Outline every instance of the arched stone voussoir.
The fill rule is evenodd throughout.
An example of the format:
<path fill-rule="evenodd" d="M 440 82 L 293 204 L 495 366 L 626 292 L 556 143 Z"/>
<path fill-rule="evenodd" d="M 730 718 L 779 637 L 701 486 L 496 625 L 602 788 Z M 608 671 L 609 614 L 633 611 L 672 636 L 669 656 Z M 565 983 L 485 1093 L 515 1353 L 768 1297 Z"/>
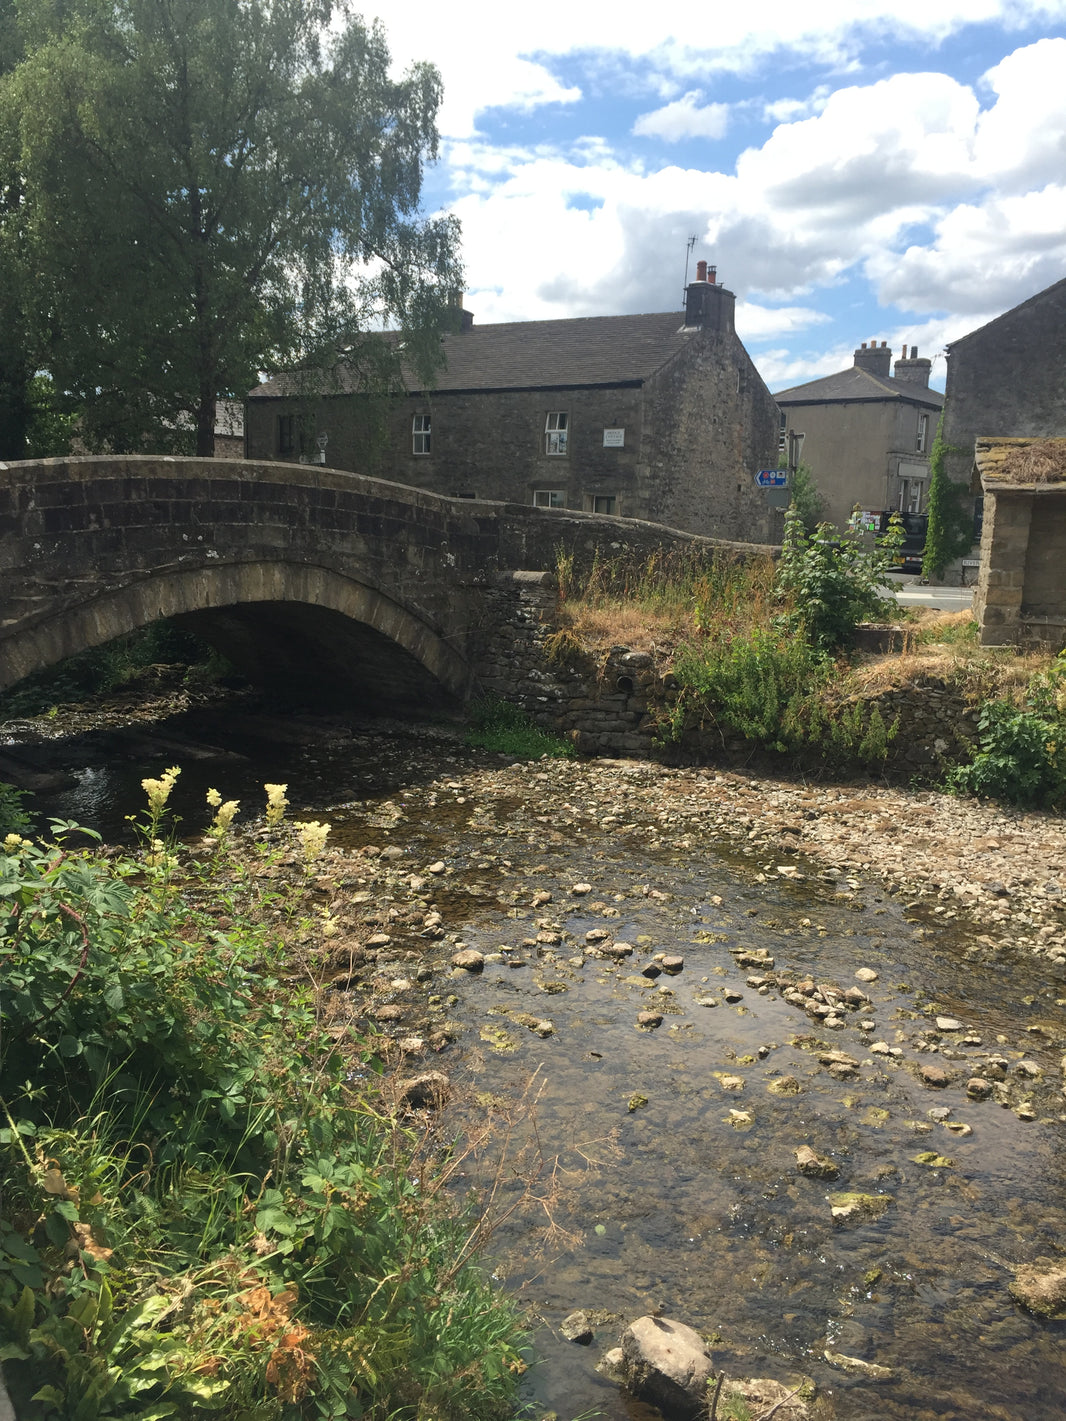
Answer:
<path fill-rule="evenodd" d="M 78 652 L 140 629 L 158 620 L 262 603 L 291 604 L 323 609 L 370 628 L 408 653 L 450 696 L 464 697 L 471 677 L 467 662 L 425 619 L 369 585 L 319 565 L 278 560 L 224 563 L 161 571 L 95 595 L 11 634 L 4 640 L 0 657 L 0 690 L 14 684 L 27 675 L 57 663 Z"/>

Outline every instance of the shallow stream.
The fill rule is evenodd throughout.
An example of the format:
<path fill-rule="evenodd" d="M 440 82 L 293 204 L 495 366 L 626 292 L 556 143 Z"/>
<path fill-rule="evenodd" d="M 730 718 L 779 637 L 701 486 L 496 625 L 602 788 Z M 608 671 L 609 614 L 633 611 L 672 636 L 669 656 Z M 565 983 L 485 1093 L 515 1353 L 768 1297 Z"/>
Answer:
<path fill-rule="evenodd" d="M 704 839 L 672 806 L 678 772 L 633 763 L 516 765 L 466 751 L 444 730 L 309 725 L 299 744 L 203 717 L 167 726 L 174 745 L 144 761 L 110 732 L 18 752 L 72 770 L 75 783 L 42 807 L 117 835 L 140 804 L 139 777 L 182 763 L 176 811 L 198 824 L 206 786 L 255 801 L 264 780 L 284 780 L 297 810 L 331 819 L 337 842 L 399 849 L 408 874 L 441 864 L 434 891 L 446 936 L 434 942 L 396 932 L 377 971 L 409 971 L 412 951 L 436 970 L 423 1011 L 463 1027 L 453 1045 L 424 1066 L 448 1072 L 457 1093 L 445 1130 L 496 1121 L 496 1145 L 468 1163 L 469 1184 L 496 1190 L 497 1206 L 533 1194 L 491 1237 L 485 1260 L 532 1311 L 540 1360 L 529 1375 L 528 1396 L 542 1412 L 632 1418 L 650 1415 L 595 1371 L 626 1320 L 657 1308 L 713 1337 L 715 1362 L 732 1377 L 812 1378 L 840 1421 L 935 1417 L 1029 1421 L 1066 1415 L 1066 1323 L 1040 1321 L 1015 1304 L 1007 1290 L 1014 1266 L 1059 1254 L 1066 1220 L 1066 1129 L 1059 1063 L 1066 1045 L 1066 987 L 1060 970 L 1028 956 L 976 959 L 965 926 L 942 927 L 873 886 L 826 873 L 783 847 L 774 856 Z M 864 990 L 869 1002 L 828 1027 L 783 998 L 781 977 Z M 558 1325 L 575 1308 L 591 1313 L 596 1337 L 588 1347 L 564 1341 Z M 993 1099 L 969 1100 L 966 1081 L 988 1070 L 990 1056 L 1005 1062 Z M 807 1144 L 839 1170 L 834 1180 L 799 1174 L 795 1151 Z M 873 1195 L 877 1204 L 834 1218 L 831 1193 Z M 464 946 L 487 955 L 482 972 L 451 970 L 450 957 Z M 216 744 L 226 757 L 186 758 L 182 735 Z M 949 1084 L 932 1088 L 919 1074 L 931 1062 L 948 1072 Z M 684 958 L 682 968 L 652 976 L 657 952 Z M 634 949 L 616 960 L 594 955 L 614 941 Z M 855 1071 L 821 1062 L 830 1051 L 851 1056 Z M 764 956 L 763 964 L 738 964 L 736 952 Z M 661 1024 L 640 1026 L 638 1013 L 662 1014 Z"/>

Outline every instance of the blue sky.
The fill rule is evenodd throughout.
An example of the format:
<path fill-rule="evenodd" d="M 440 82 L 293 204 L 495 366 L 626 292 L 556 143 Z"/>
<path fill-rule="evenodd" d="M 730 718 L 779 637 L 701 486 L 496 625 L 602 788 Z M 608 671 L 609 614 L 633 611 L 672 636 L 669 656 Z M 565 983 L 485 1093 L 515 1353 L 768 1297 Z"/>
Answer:
<path fill-rule="evenodd" d="M 463 225 L 468 307 L 480 322 L 679 309 L 688 238 L 738 298 L 737 330 L 774 391 L 846 367 L 860 341 L 884 340 L 899 353 L 905 343 L 934 358 L 933 384 L 943 386 L 945 345 L 1066 275 L 1066 0 L 895 0 L 891 14 L 869 0 L 822 0 L 804 8 L 789 0 L 753 0 L 727 7 L 682 6 L 674 0 L 642 7 L 555 0 L 508 10 L 460 0 L 377 0 L 398 68 L 420 58 L 436 62 L 445 83 L 441 160 L 427 173 L 426 203 L 458 213 Z"/>

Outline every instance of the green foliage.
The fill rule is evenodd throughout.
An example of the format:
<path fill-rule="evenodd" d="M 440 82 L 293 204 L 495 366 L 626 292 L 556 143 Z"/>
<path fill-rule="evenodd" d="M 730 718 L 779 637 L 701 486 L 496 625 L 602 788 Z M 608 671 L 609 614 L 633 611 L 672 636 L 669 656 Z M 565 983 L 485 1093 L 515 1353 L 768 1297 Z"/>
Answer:
<path fill-rule="evenodd" d="M 164 620 L 102 645 L 76 654 L 63 662 L 27 677 L 0 696 L 0 719 L 41 714 L 53 706 L 111 692 L 124 684 L 148 667 L 163 664 L 195 668 L 205 677 L 221 675 L 229 670 L 228 665 L 212 648 L 193 633 Z"/>
<path fill-rule="evenodd" d="M 1058 665 L 1049 673 L 1032 678 L 1023 707 L 1003 698 L 984 703 L 979 720 L 979 750 L 971 764 L 957 767 L 948 775 L 948 787 L 978 796 L 985 796 L 1021 806 L 1061 807 L 1066 801 L 1066 665 Z"/>
<path fill-rule="evenodd" d="M 862 702 L 831 708 L 827 695 L 835 675 L 835 666 L 827 655 L 800 638 L 758 629 L 724 643 L 708 640 L 683 647 L 675 660 L 674 673 L 681 690 L 668 728 L 668 738 L 678 740 L 693 721 L 705 726 L 708 721 L 724 732 L 740 736 L 765 749 L 831 764 L 876 766 L 884 762 L 897 725 L 886 726 L 877 705 L 868 711 Z"/>
<path fill-rule="evenodd" d="M 0 838 L 12 833 L 21 835 L 29 830 L 33 820 L 24 808 L 25 792 L 6 782 L 0 780 Z"/>
<path fill-rule="evenodd" d="M 408 370 L 423 385 L 440 365 L 440 333 L 455 320 L 452 295 L 462 287 L 456 218 L 418 215 L 424 164 L 436 158 L 440 78 L 433 66 L 419 63 L 394 78 L 384 32 L 330 0 L 21 0 L 3 19 L 17 24 L 6 73 L 0 72 L 0 416 L 9 390 L 8 443 L 28 438 L 27 383 L 43 368 L 80 411 L 79 433 L 89 446 L 121 453 L 150 448 L 211 454 L 216 398 L 245 392 L 261 370 L 285 365 L 332 370 L 341 347 L 367 388 L 397 389 Z M 383 324 L 403 329 L 403 344 L 370 337 Z"/>
<path fill-rule="evenodd" d="M 886 598 L 882 588 L 885 573 L 902 538 L 902 527 L 895 522 L 890 533 L 871 547 L 859 529 L 849 527 L 841 532 L 829 523 L 819 524 L 813 535 L 807 533 L 795 506 L 786 512 L 784 543 L 775 585 L 778 597 L 786 604 L 785 621 L 792 630 L 801 633 L 812 646 L 828 650 L 850 646 L 859 622 L 895 612 L 895 603 Z"/>
<path fill-rule="evenodd" d="M 801 463 L 791 472 L 789 483 L 791 505 L 807 533 L 814 534 L 820 524 L 825 507 L 825 501 L 818 488 L 811 469 L 807 464 Z"/>
<path fill-rule="evenodd" d="M 536 726 L 527 713 L 512 703 L 497 699 L 487 699 L 475 703 L 470 710 L 471 723 L 466 736 L 466 743 L 471 746 L 513 756 L 518 759 L 557 758 L 574 756 L 574 748 L 569 742 Z"/>
<path fill-rule="evenodd" d="M 237 860 L 198 865 L 164 843 L 130 858 L 79 847 L 82 832 L 61 824 L 50 844 L 8 837 L 0 853 L 2 1015 L 0 1166 L 0 1356 L 18 1416 L 66 1421 L 218 1415 L 226 1421 L 350 1417 L 439 1421 L 512 1415 L 520 1338 L 514 1313 L 469 1264 L 472 1223 L 449 1208 L 438 1172 L 410 1132 L 380 1106 L 372 1090 L 374 1057 L 353 1044 L 345 1053 L 317 1021 L 315 994 L 273 974 L 280 944 L 262 869 L 246 874 Z M 314 892 L 306 878 L 286 886 L 289 896 Z M 225 934 L 216 925 L 222 903 L 233 925 Z"/>
<path fill-rule="evenodd" d="M 928 504 L 928 524 L 922 568 L 922 576 L 929 580 L 941 580 L 948 564 L 968 552 L 973 542 L 973 517 L 967 506 L 967 487 L 949 479 L 945 469 L 946 455 L 956 451 L 945 442 L 943 435 L 944 415 L 942 410 L 930 455 L 930 482 Z"/>

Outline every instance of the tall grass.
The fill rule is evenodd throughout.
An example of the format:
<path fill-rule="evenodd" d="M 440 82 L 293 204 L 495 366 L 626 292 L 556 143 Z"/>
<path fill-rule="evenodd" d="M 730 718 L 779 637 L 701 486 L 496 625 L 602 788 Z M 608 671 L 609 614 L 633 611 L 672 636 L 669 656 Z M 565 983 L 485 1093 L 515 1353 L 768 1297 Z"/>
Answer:
<path fill-rule="evenodd" d="M 608 631 L 612 615 L 630 625 L 634 615 L 645 623 L 698 634 L 725 636 L 768 624 L 772 611 L 774 564 L 770 558 L 745 559 L 736 554 L 681 546 L 640 558 L 623 554 L 609 558 L 597 553 L 588 567 L 579 570 L 572 555 L 560 548 L 557 553 L 557 571 L 564 615 L 573 626 L 591 623 Z"/>

